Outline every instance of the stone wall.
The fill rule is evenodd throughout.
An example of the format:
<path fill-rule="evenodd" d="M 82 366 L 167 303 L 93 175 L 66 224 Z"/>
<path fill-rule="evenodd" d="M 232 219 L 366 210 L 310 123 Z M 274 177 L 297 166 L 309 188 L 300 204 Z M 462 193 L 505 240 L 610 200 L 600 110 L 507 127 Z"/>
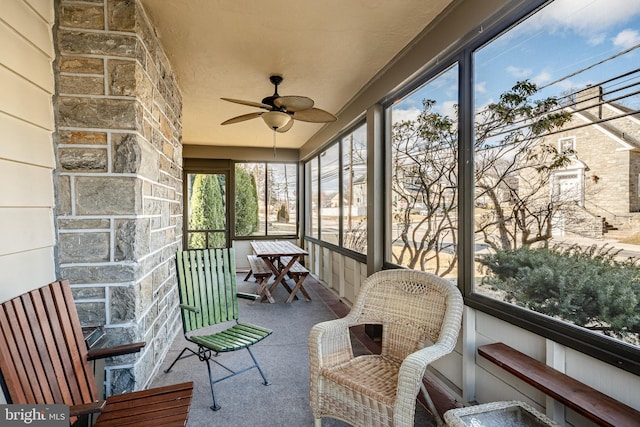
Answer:
<path fill-rule="evenodd" d="M 170 65 L 139 2 L 135 0 L 102 0 L 80 1 L 61 0 L 56 3 L 56 96 L 54 100 L 57 130 L 55 136 L 58 165 L 57 181 L 58 275 L 71 281 L 82 324 L 87 325 L 106 325 L 114 342 L 146 341 L 147 345 L 139 355 L 118 358 L 107 362 L 106 391 L 110 394 L 145 387 L 153 376 L 180 327 L 173 255 L 181 246 L 182 228 L 182 190 L 181 97 Z"/>

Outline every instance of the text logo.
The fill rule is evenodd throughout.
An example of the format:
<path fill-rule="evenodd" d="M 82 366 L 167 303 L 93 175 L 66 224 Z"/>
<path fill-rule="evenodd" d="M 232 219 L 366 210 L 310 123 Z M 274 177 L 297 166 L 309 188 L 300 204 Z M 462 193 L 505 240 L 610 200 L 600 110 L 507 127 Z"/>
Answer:
<path fill-rule="evenodd" d="M 2 404 L 0 407 L 0 425 L 8 427 L 21 426 L 44 427 L 68 427 L 69 423 L 69 407 L 66 405 L 34 405 Z"/>

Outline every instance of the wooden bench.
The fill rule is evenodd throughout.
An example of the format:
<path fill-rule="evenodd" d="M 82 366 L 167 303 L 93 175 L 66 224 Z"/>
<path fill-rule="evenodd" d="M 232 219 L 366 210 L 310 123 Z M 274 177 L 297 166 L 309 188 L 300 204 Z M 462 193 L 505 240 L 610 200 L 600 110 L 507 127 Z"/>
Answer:
<path fill-rule="evenodd" d="M 255 255 L 248 255 L 247 258 L 250 265 L 250 272 L 256 279 L 258 286 L 256 294 L 260 295 L 264 294 L 264 298 L 269 300 L 270 303 L 274 303 L 275 301 L 271 294 L 270 290 L 267 286 L 268 281 L 272 275 L 272 271 L 263 259 Z"/>
<path fill-rule="evenodd" d="M 289 288 L 287 284 L 283 280 L 283 283 L 289 292 L 290 294 L 285 303 L 290 303 L 293 299 L 297 299 L 296 293 L 297 295 L 298 290 L 302 292 L 307 302 L 312 301 L 309 295 L 305 289 L 302 284 L 305 279 L 309 274 L 309 272 L 300 262 L 295 262 L 288 272 L 287 275 L 294 280 L 295 284 L 293 289 Z M 281 257 L 280 262 L 285 265 L 291 261 L 291 257 Z"/>
<path fill-rule="evenodd" d="M 640 412 L 628 406 L 525 354 L 502 343 L 495 343 L 478 347 L 478 354 L 539 390 L 592 421 L 602 426 L 631 426 L 640 424 Z"/>
<path fill-rule="evenodd" d="M 0 304 L 0 371 L 3 377 L 7 401 L 13 404 L 61 404 L 70 406 L 70 423 L 74 423 L 79 417 L 98 414 L 93 427 L 113 425 L 130 426 L 186 425 L 193 391 L 193 382 L 188 382 L 174 385 L 111 396 L 104 401 L 98 400 L 98 390 L 90 362 L 97 357 L 106 357 L 139 351 L 144 343 L 119 347 L 112 352 L 87 350 L 76 308 L 68 281 L 55 282 Z"/>

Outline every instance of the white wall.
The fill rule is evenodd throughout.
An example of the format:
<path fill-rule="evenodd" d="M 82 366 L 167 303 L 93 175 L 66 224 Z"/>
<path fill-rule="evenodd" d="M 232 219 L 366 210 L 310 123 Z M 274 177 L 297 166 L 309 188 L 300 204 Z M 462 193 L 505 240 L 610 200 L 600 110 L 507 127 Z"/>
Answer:
<path fill-rule="evenodd" d="M 0 9 L 0 269 L 0 301 L 4 301 L 55 280 L 54 248 L 55 238 L 53 214 L 54 204 L 54 191 L 52 172 L 55 166 L 52 138 L 54 127 L 52 96 L 54 92 L 54 78 L 52 64 L 55 56 L 52 35 L 52 26 L 54 22 L 53 0 L 4 0 Z"/>
<path fill-rule="evenodd" d="M 310 254 L 305 258 L 307 268 L 313 273 L 317 275 L 328 287 L 332 288 L 345 303 L 352 304 L 360 289 L 361 283 L 367 276 L 367 271 L 366 264 L 363 264 L 351 258 L 315 244 L 307 242 L 306 249 Z"/>

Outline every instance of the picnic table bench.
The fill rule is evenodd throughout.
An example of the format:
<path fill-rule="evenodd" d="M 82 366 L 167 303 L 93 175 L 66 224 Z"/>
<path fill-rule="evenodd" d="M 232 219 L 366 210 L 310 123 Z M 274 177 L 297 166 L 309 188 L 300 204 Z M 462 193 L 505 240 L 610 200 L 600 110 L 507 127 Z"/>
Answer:
<path fill-rule="evenodd" d="M 265 296 L 271 304 L 275 302 L 267 285 L 272 273 L 271 269 L 263 259 L 255 255 L 248 255 L 247 258 L 250 265 L 250 272 L 256 279 L 258 286 L 256 294 Z"/>
<path fill-rule="evenodd" d="M 286 302 L 289 303 L 294 299 L 298 299 L 296 295 L 298 290 L 300 290 L 304 296 L 307 302 L 310 302 L 311 300 L 310 296 L 302 285 L 305 279 L 309 274 L 309 270 L 304 267 L 301 263 L 296 261 L 287 272 L 287 275 L 294 280 L 295 284 L 294 288 L 292 290 L 284 281 L 283 283 L 289 292 L 290 294 Z M 286 257 L 281 257 L 280 262 L 285 265 L 289 263 L 291 259 L 291 257 L 284 256 Z"/>

